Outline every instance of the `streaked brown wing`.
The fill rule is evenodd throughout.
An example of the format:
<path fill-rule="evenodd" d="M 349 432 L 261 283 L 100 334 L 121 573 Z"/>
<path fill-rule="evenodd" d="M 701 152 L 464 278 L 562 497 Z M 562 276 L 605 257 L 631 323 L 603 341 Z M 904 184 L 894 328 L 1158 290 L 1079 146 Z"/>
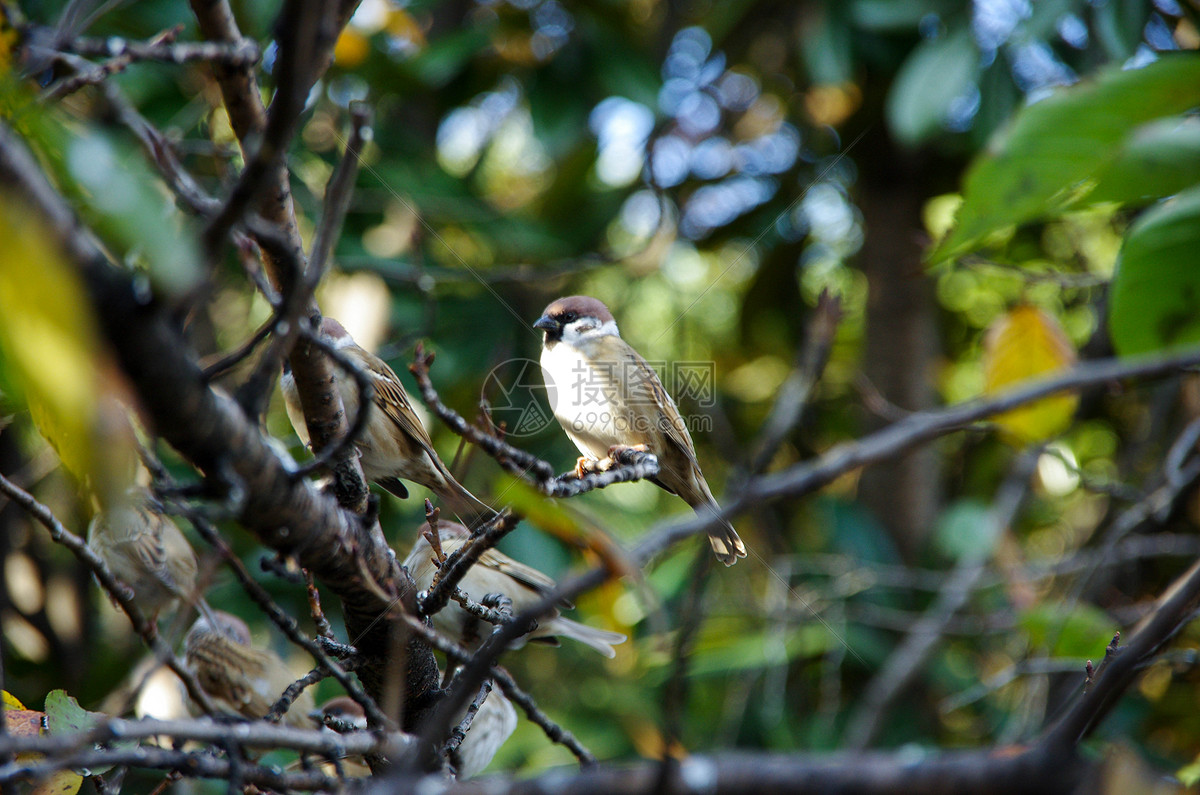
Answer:
<path fill-rule="evenodd" d="M 665 440 L 679 450 L 695 467 L 697 460 L 693 442 L 675 403 L 663 386 L 656 372 L 636 350 L 622 341 L 626 360 L 629 364 L 626 385 L 631 400 L 638 400 L 640 405 L 632 410 L 657 423 L 663 432 Z"/>
<path fill-rule="evenodd" d="M 387 364 L 374 356 L 369 365 L 370 370 L 374 376 L 373 385 L 377 392 L 375 403 L 407 436 L 411 438 L 427 452 L 432 452 L 432 443 L 427 432 L 418 419 L 413 409 L 408 396 L 395 372 Z"/>
<path fill-rule="evenodd" d="M 485 551 L 481 557 L 480 562 L 501 572 L 541 595 L 546 595 L 554 589 L 556 584 L 551 578 L 539 571 L 516 561 L 494 550 L 490 549 Z"/>

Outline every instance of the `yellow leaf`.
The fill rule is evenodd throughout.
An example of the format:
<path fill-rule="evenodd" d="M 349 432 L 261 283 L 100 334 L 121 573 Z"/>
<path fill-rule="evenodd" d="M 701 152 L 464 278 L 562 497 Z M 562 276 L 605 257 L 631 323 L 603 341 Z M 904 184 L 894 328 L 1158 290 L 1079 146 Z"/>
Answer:
<path fill-rule="evenodd" d="M 12 197 L 0 195 L 0 239 L 5 241 L 4 257 L 0 259 L 0 320 L 0 356 L 28 404 L 33 421 L 73 475 L 96 491 L 103 503 L 105 496 L 125 489 L 132 477 L 136 460 L 131 429 L 123 409 L 110 407 L 121 390 L 122 379 L 97 344 L 98 336 L 90 307 L 78 278 L 52 243 L 56 237 Z"/>
<path fill-rule="evenodd" d="M 0 75 L 5 75 L 10 71 L 13 60 L 13 54 L 18 38 L 18 33 L 9 17 L 9 12 L 7 6 L 0 6 Z"/>
<path fill-rule="evenodd" d="M 1023 305 L 1016 307 L 993 323 L 985 335 L 983 357 L 986 395 L 1001 392 L 1019 383 L 1067 369 L 1076 362 L 1076 353 L 1069 339 L 1055 319 L 1036 307 Z M 1020 445 L 1052 438 L 1065 430 L 1072 420 L 1078 400 L 1074 393 L 1049 397 L 996 416 L 994 420 L 1008 439 Z"/>
<path fill-rule="evenodd" d="M 361 64 L 368 56 L 370 47 L 368 39 L 361 33 L 351 28 L 345 28 L 339 36 L 334 46 L 334 61 L 340 66 L 346 68 L 354 68 Z"/>
<path fill-rule="evenodd" d="M 425 47 L 426 43 L 424 32 L 420 24 L 413 16 L 403 9 L 396 8 L 391 10 L 387 18 L 386 30 L 391 36 L 405 40 L 411 48 L 420 49 Z"/>
<path fill-rule="evenodd" d="M 79 774 L 69 770 L 60 770 L 48 777 L 37 782 L 31 791 L 32 795 L 75 795 L 80 789 L 83 778 Z"/>
<path fill-rule="evenodd" d="M 6 732 L 15 737 L 33 737 L 44 733 L 45 713 L 26 709 L 20 701 L 6 691 L 0 691 L 5 711 L 4 716 Z M 74 795 L 80 788 L 83 778 L 72 770 L 61 770 L 46 778 L 39 780 L 29 791 L 35 795 Z M 17 762 L 33 764 L 43 758 L 42 754 L 26 753 L 16 756 Z"/>

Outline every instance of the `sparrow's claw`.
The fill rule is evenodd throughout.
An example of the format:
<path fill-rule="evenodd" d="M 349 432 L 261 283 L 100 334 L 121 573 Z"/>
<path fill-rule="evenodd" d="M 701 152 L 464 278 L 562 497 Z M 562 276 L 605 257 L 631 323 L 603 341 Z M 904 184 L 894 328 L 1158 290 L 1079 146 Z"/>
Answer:
<path fill-rule="evenodd" d="M 599 468 L 600 462 L 595 459 L 586 456 L 582 456 L 577 459 L 577 463 L 574 471 L 576 478 L 582 479 L 587 474 L 601 470 Z"/>
<path fill-rule="evenodd" d="M 630 463 L 631 454 L 636 453 L 648 453 L 649 449 L 647 445 L 643 444 L 635 445 L 615 445 L 609 448 L 608 453 L 609 468 L 617 464 L 625 464 Z"/>
<path fill-rule="evenodd" d="M 513 610 L 512 600 L 503 593 L 488 593 L 482 599 L 481 604 L 485 607 L 493 609 L 507 617 L 511 617 Z"/>

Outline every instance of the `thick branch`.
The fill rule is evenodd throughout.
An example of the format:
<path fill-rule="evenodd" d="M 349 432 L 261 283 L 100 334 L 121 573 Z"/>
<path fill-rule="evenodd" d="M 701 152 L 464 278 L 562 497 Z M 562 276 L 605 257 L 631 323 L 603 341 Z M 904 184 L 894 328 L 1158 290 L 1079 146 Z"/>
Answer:
<path fill-rule="evenodd" d="M 451 795 L 602 795 L 651 792 L 705 795 L 770 795 L 774 793 L 825 795 L 832 792 L 841 795 L 944 795 L 969 792 L 975 795 L 1007 795 L 1018 790 L 1026 795 L 1063 795 L 1076 791 L 1095 764 L 1070 753 L 1053 755 L 1040 748 L 1024 750 L 1015 747 L 1002 754 L 994 751 L 953 752 L 920 758 L 909 752 L 902 754 L 873 753 L 814 755 L 775 753 L 731 753 L 689 756 L 669 773 L 665 785 L 658 789 L 661 761 L 647 761 L 625 766 L 597 766 L 570 776 L 556 770 L 525 781 L 488 780 L 448 785 L 438 791 Z M 372 795 L 395 792 L 396 779 L 379 781 L 366 791 Z"/>
<path fill-rule="evenodd" d="M 350 636 L 365 634 L 359 649 L 382 664 L 359 671 L 367 691 L 378 700 L 383 687 L 386 640 L 381 632 L 364 634 L 388 606 L 381 594 L 415 608 L 415 589 L 376 527 L 362 527 L 358 516 L 344 510 L 306 481 L 297 481 L 258 427 L 229 395 L 208 385 L 178 331 L 169 325 L 165 313 L 138 293 L 129 275 L 110 266 L 89 234 L 79 226 L 65 202 L 53 191 L 21 142 L 6 125 L 0 124 L 0 183 L 43 218 L 66 256 L 78 266 L 102 328 L 156 431 L 205 474 L 229 472 L 240 479 L 245 498 L 239 506 L 239 520 L 267 546 L 296 558 L 343 600 Z M 437 666 L 427 646 L 412 642 L 408 649 L 407 687 L 402 691 L 415 700 L 437 687 Z"/>

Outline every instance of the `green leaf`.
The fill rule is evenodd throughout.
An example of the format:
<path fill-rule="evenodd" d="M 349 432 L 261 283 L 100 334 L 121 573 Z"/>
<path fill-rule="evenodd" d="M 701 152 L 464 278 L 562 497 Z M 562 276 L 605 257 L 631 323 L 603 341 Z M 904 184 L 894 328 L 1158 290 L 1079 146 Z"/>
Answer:
<path fill-rule="evenodd" d="M 734 622 L 713 619 L 708 622 L 697 643 L 690 668 L 690 676 L 701 676 L 760 669 L 765 667 L 783 665 L 798 657 L 810 657 L 822 654 L 841 642 L 823 625 L 816 622 L 793 627 L 784 635 L 775 627 L 738 637 L 738 631 L 745 632 L 741 620 Z"/>
<path fill-rule="evenodd" d="M 999 528 L 986 504 L 976 500 L 961 500 L 951 505 L 938 519 L 934 532 L 933 543 L 938 550 L 953 560 L 981 561 L 989 556 L 995 544 Z"/>
<path fill-rule="evenodd" d="M 78 734 L 90 731 L 102 722 L 107 720 L 108 716 L 102 713 L 91 712 L 83 709 L 75 698 L 69 695 L 64 690 L 56 689 L 47 694 L 44 707 L 47 718 L 47 728 L 50 735 Z M 75 771 L 84 777 L 104 773 L 112 768 L 112 764 L 84 769 Z M 138 745 L 136 739 L 108 744 L 113 748 L 132 748 Z"/>
<path fill-rule="evenodd" d="M 1172 117 L 1151 122 L 1132 131 L 1112 161 L 1097 175 L 1095 189 L 1086 197 L 1090 203 L 1111 202 L 1133 205 L 1144 204 L 1172 195 L 1200 182 L 1200 119 L 1193 117 Z"/>
<path fill-rule="evenodd" d="M 45 708 L 49 733 L 55 735 L 86 732 L 95 727 L 105 716 L 84 710 L 77 701 L 63 690 L 57 688 L 46 695 Z"/>
<path fill-rule="evenodd" d="M 1106 646 L 1111 640 L 1115 627 L 1112 620 L 1103 610 L 1088 604 L 1079 604 L 1066 613 L 1060 603 L 1047 603 L 1034 606 L 1020 615 L 1019 624 L 1029 633 L 1030 645 L 1053 656 L 1089 658 L 1098 660 L 1104 656 Z"/>
<path fill-rule="evenodd" d="M 1185 192 L 1174 199 L 1146 212 L 1127 232 L 1110 292 L 1109 332 L 1117 352 L 1122 355 L 1133 355 L 1200 342 L 1200 271 L 1195 260 L 1200 248 L 1200 191 L 1199 187 Z"/>
<path fill-rule="evenodd" d="M 1126 142 L 1138 127 L 1154 119 L 1173 116 L 1200 105 L 1200 55 L 1181 55 L 1163 58 L 1139 70 L 1105 70 L 1098 79 L 1061 90 L 1021 111 L 1008 131 L 973 162 L 965 178 L 964 199 L 955 228 L 930 256 L 931 264 L 964 253 L 977 246 L 984 238 L 1005 228 L 1055 214 L 1080 203 L 1094 190 L 1105 170 L 1125 151 Z"/>
<path fill-rule="evenodd" d="M 969 30 L 964 28 L 940 38 L 925 41 L 918 46 L 902 65 L 887 98 L 886 113 L 892 131 L 902 143 L 912 146 L 942 131 L 948 118 L 951 103 L 971 90 L 977 79 L 980 57 Z"/>

